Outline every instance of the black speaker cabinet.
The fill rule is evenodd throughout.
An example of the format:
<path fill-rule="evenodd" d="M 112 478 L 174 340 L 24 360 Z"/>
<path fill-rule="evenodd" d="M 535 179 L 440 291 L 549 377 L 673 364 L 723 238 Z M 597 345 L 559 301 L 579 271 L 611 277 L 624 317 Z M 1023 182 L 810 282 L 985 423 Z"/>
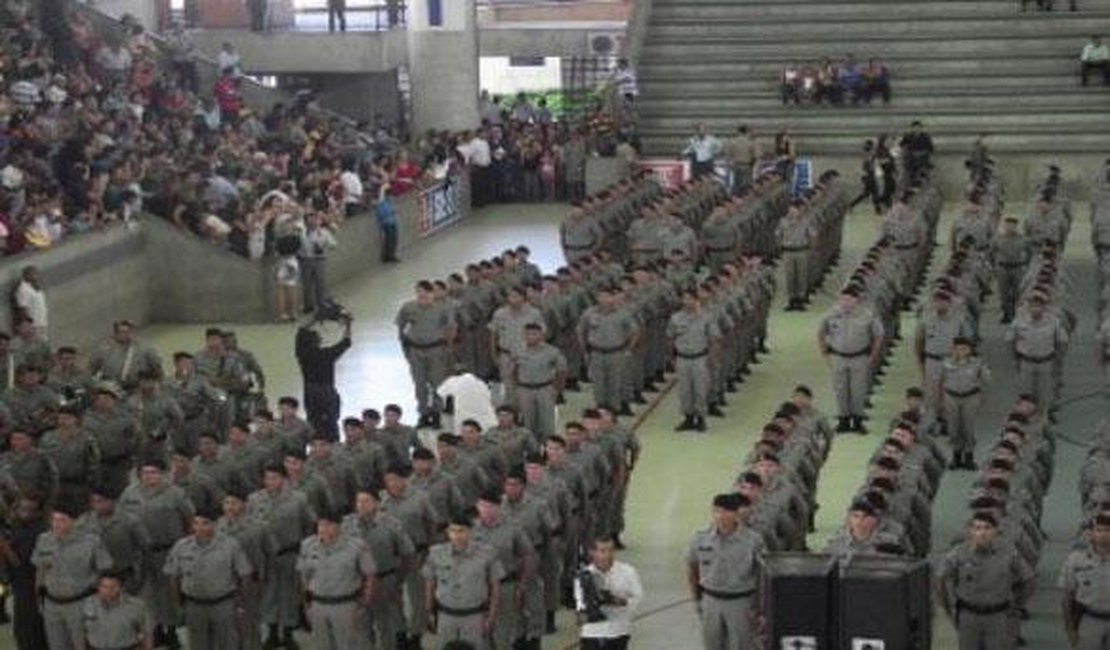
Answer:
<path fill-rule="evenodd" d="M 839 622 L 839 648 L 845 650 L 929 650 L 931 646 L 931 597 L 929 564 L 923 560 L 877 555 L 862 555 L 840 560 L 837 584 L 837 607 Z"/>
<path fill-rule="evenodd" d="M 772 553 L 764 556 L 761 574 L 761 600 L 768 625 L 772 650 L 835 650 L 837 637 L 834 625 L 836 621 L 836 594 L 835 590 L 836 560 L 830 555 L 801 553 Z"/>

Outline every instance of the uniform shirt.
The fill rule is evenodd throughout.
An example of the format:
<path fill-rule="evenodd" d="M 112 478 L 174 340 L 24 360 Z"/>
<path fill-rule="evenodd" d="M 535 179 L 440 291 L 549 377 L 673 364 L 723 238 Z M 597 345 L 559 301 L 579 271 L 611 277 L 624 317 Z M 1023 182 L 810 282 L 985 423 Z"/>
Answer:
<path fill-rule="evenodd" d="M 249 519 L 245 516 L 233 521 L 224 516 L 219 519 L 216 525 L 216 534 L 234 538 L 238 543 L 253 570 L 252 577 L 257 580 L 265 568 L 268 549 L 264 527 L 256 520 Z"/>
<path fill-rule="evenodd" d="M 763 549 L 763 540 L 751 529 L 741 526 L 731 534 L 722 536 L 714 525 L 696 533 L 688 551 L 687 564 L 698 567 L 700 587 L 717 592 L 731 594 L 747 592 L 756 589 L 758 561 Z"/>
<path fill-rule="evenodd" d="M 951 350 L 955 338 L 962 336 L 969 336 L 973 333 L 968 321 L 951 308 L 943 315 L 934 309 L 924 311 L 919 319 L 916 334 L 916 343 L 927 358 L 941 359 L 947 356 Z"/>
<path fill-rule="evenodd" d="M 386 425 L 380 428 L 372 434 L 373 439 L 379 443 L 385 450 L 390 464 L 405 463 L 410 462 L 412 450 L 424 447 L 416 430 L 406 425 L 397 425 Z"/>
<path fill-rule="evenodd" d="M 845 560 L 857 555 L 867 555 L 878 554 L 877 547 L 886 544 L 898 546 L 902 546 L 901 540 L 883 531 L 876 527 L 871 536 L 865 539 L 857 539 L 852 537 L 846 525 L 829 541 L 825 548 L 824 553 L 836 556 L 840 559 Z"/>
<path fill-rule="evenodd" d="M 958 360 L 954 358 L 949 358 L 944 361 L 941 378 L 942 386 L 947 393 L 957 396 L 981 390 L 990 378 L 990 371 L 982 360 L 977 357 L 970 357 L 964 360 Z"/>
<path fill-rule="evenodd" d="M 546 325 L 541 311 L 530 304 L 524 304 L 518 311 L 507 305 L 496 309 L 487 328 L 495 335 L 498 351 L 514 355 L 520 353 L 526 346 L 524 336 L 525 326 L 531 324 L 537 324 L 546 332 Z"/>
<path fill-rule="evenodd" d="M 239 582 L 252 575 L 254 569 L 236 538 L 229 535 L 216 535 L 210 541 L 201 543 L 195 536 L 183 538 L 174 545 L 164 564 L 163 573 L 176 580 L 181 593 L 189 598 L 202 599 L 213 599 L 225 597 L 237 589 Z"/>
<path fill-rule="evenodd" d="M 140 640 L 152 638 L 153 622 L 146 604 L 140 599 L 123 592 L 115 602 L 105 601 L 96 595 L 88 597 L 83 604 L 83 617 L 86 640 L 92 648 L 125 648 L 138 647 Z"/>
<path fill-rule="evenodd" d="M 165 441 L 180 427 L 186 416 L 177 401 L 167 391 L 159 390 L 151 395 L 145 395 L 140 392 L 132 396 L 128 402 L 130 413 L 118 408 L 110 413 L 102 414 L 91 411 L 85 420 L 86 427 L 98 433 L 97 437 L 109 446 L 111 451 L 105 450 L 104 455 L 108 458 L 116 458 L 133 453 L 134 435 L 136 426 L 143 442 L 152 441 Z M 91 421 L 95 413 L 97 416 L 95 421 Z"/>
<path fill-rule="evenodd" d="M 471 540 L 465 549 L 457 551 L 448 543 L 437 544 L 431 548 L 423 569 L 424 578 L 435 582 L 435 599 L 438 604 L 454 609 L 468 609 L 477 608 L 488 604 L 491 586 L 500 582 L 505 576 L 505 571 L 494 549 Z"/>
<path fill-rule="evenodd" d="M 711 343 L 721 337 L 721 331 L 716 321 L 704 310 L 692 311 L 684 309 L 673 314 L 669 319 L 666 331 L 667 337 L 671 340 L 678 355 L 696 356 L 706 354 L 709 350 Z"/>
<path fill-rule="evenodd" d="M 433 508 L 442 518 L 447 519 L 458 513 L 463 512 L 470 504 L 456 485 L 451 476 L 437 467 L 433 467 L 427 476 L 422 476 L 414 472 L 410 478 L 409 483 L 410 488 L 426 494 Z"/>
<path fill-rule="evenodd" d="M 381 506 L 382 512 L 391 515 L 401 522 L 406 533 L 412 540 L 419 552 L 426 550 L 432 539 L 438 532 L 441 516 L 435 510 L 426 494 L 410 488 L 399 496 L 387 495 L 383 500 Z"/>
<path fill-rule="evenodd" d="M 187 522 L 191 523 L 194 512 L 193 506 L 183 489 L 165 482 L 153 488 L 148 488 L 139 483 L 133 483 L 126 488 L 118 500 L 118 509 L 133 516 L 146 527 L 151 540 L 151 551 L 156 552 L 169 550 L 173 544 L 187 534 Z"/>
<path fill-rule="evenodd" d="M 1025 236 L 1015 232 L 1011 234 L 998 234 L 994 239 L 992 249 L 995 262 L 1010 267 L 1019 265 L 1023 266 L 1028 263 L 1031 256 L 1031 244 Z"/>
<path fill-rule="evenodd" d="M 997 539 L 983 549 L 973 549 L 969 543 L 962 543 L 947 553 L 942 562 L 940 575 L 948 608 L 954 608 L 959 600 L 979 607 L 997 605 L 1008 601 L 1015 606 L 1023 605 L 1023 586 L 1027 586 L 1036 578 L 1033 570 L 1023 562 L 1013 546 Z"/>
<path fill-rule="evenodd" d="M 487 384 L 472 373 L 467 372 L 462 374 L 452 376 L 448 378 L 437 388 L 436 393 L 442 398 L 454 397 L 454 420 L 457 434 L 461 430 L 462 423 L 468 419 L 472 419 L 478 422 L 484 430 L 494 426 L 497 420 L 493 406 L 491 393 Z"/>
<path fill-rule="evenodd" d="M 101 517 L 91 510 L 80 516 L 76 522 L 76 529 L 84 533 L 97 536 L 103 543 L 112 559 L 113 568 L 118 571 L 129 568 L 137 572 L 141 569 L 143 559 L 150 545 L 150 537 L 144 525 L 131 514 L 118 510 L 108 517 Z"/>
<path fill-rule="evenodd" d="M 519 580 L 518 569 L 523 565 L 535 566 L 535 550 L 531 541 L 519 525 L 502 516 L 489 527 L 477 519 L 471 531 L 471 540 L 476 543 L 483 544 L 491 548 L 497 555 L 501 565 L 505 570 L 504 580 Z"/>
<path fill-rule="evenodd" d="M 810 220 L 803 214 L 797 217 L 786 218 L 780 221 L 775 231 L 779 246 L 785 250 L 808 249 L 812 241 L 816 236 L 816 232 Z"/>
<path fill-rule="evenodd" d="M 33 492 L 44 495 L 52 494 L 57 488 L 57 470 L 52 461 L 38 450 L 33 448 L 24 453 L 8 452 L 3 455 L 2 464 L 5 472 L 20 490 Z"/>
<path fill-rule="evenodd" d="M 606 591 L 614 596 L 628 601 L 622 606 L 602 605 L 601 610 L 606 620 L 592 623 L 583 623 L 581 630 L 581 639 L 614 638 L 630 635 L 634 614 L 643 598 L 643 589 L 637 572 L 631 565 L 615 560 L 609 570 L 602 572 L 594 563 L 585 568 L 599 591 Z M 577 611 L 585 613 L 586 609 L 580 577 L 575 577 L 574 590 Z"/>
<path fill-rule="evenodd" d="M 580 318 L 577 329 L 579 338 L 585 342 L 590 351 L 600 351 L 604 352 L 613 351 L 626 347 L 637 332 L 639 328 L 635 320 L 628 311 L 618 308 L 611 310 L 605 310 L 597 305 L 588 309 Z"/>
<path fill-rule="evenodd" d="M 569 218 L 561 224 L 560 232 L 562 246 L 567 249 L 578 250 L 592 249 L 602 242 L 604 233 L 597 221 L 591 215 L 574 218 Z"/>
<path fill-rule="evenodd" d="M 376 572 L 375 563 L 367 546 L 360 537 L 341 535 L 331 543 L 323 543 L 315 534 L 302 542 L 296 568 L 301 575 L 306 590 L 314 596 L 329 598 L 342 598 L 361 593 L 366 577 L 374 576 Z"/>
<path fill-rule="evenodd" d="M 372 557 L 378 576 L 382 577 L 404 569 L 416 554 L 416 548 L 411 539 L 405 532 L 401 522 L 389 514 L 378 512 L 368 519 L 353 513 L 345 516 L 341 525 L 343 534 L 360 539 L 365 543 Z"/>
<path fill-rule="evenodd" d="M 1036 360 L 1040 360 L 1053 355 L 1068 342 L 1069 336 L 1060 319 L 1049 313 L 1045 313 L 1038 319 L 1034 319 L 1022 312 L 1012 323 L 1005 334 L 1005 339 L 1013 344 L 1014 349 L 1019 356 Z"/>
<path fill-rule="evenodd" d="M 844 310 L 838 306 L 833 308 L 821 322 L 820 331 L 822 338 L 834 353 L 842 355 L 861 355 L 869 352 L 873 341 L 884 336 L 883 326 L 869 309 L 861 305 L 850 311 Z"/>
<path fill-rule="evenodd" d="M 275 555 L 285 554 L 300 550 L 298 546 L 315 524 L 316 516 L 305 494 L 287 485 L 272 495 L 268 490 L 258 490 L 248 497 L 246 514 L 248 518 L 258 521 L 264 528 L 268 546 Z"/>
<path fill-rule="evenodd" d="M 1086 608 L 1102 615 L 1110 613 L 1110 557 L 1098 553 L 1089 545 L 1085 548 L 1072 551 L 1066 558 L 1059 576 L 1058 585 L 1065 593 L 1065 597 Z"/>
<path fill-rule="evenodd" d="M 114 381 L 122 386 L 127 387 L 136 383 L 138 376 L 145 373 L 152 373 L 162 376 L 162 363 L 157 353 L 150 347 L 138 342 L 122 344 L 112 339 L 102 344 L 89 359 L 89 370 L 97 379 Z"/>
<path fill-rule="evenodd" d="M 534 347 L 526 345 L 514 355 L 515 379 L 520 385 L 544 385 L 553 383 L 558 376 L 564 375 L 567 371 L 567 362 L 565 357 L 559 349 L 549 343 L 541 342 Z"/>
<path fill-rule="evenodd" d="M 67 599 L 92 592 L 101 573 L 113 567 L 111 557 L 102 541 L 96 536 L 75 531 L 61 539 L 50 532 L 42 533 L 37 540 L 31 560 L 38 572 L 38 579 L 50 596 L 59 599 Z"/>
<path fill-rule="evenodd" d="M 100 456 L 95 440 L 83 430 L 78 429 L 67 434 L 54 430 L 45 433 L 40 442 L 40 448 L 44 454 L 52 460 L 58 472 L 59 481 L 66 483 L 81 483 L 90 485 L 97 480 L 99 468 Z"/>
<path fill-rule="evenodd" d="M 419 303 L 414 300 L 404 304 L 398 313 L 395 320 L 402 342 L 418 345 L 429 345 L 445 341 L 456 325 L 454 313 L 447 305 L 435 302 L 425 305 Z"/>

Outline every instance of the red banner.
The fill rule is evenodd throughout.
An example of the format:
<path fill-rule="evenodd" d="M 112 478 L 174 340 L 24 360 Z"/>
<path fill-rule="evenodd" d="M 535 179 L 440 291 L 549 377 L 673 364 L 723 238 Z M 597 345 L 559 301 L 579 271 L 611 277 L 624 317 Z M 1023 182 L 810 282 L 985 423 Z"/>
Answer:
<path fill-rule="evenodd" d="M 664 189 L 671 189 L 678 188 L 684 182 L 689 179 L 691 174 L 688 161 L 672 159 L 644 159 L 639 162 L 640 169 L 650 172 Z"/>

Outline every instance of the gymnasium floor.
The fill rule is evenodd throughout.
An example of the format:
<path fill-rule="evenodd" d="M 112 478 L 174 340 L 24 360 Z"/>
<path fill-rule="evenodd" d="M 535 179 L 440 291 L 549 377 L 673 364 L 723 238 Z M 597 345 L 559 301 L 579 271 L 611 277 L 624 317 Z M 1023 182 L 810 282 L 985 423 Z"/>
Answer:
<path fill-rule="evenodd" d="M 762 424 L 798 381 L 814 388 L 820 409 L 834 411 L 827 372 L 815 353 L 814 332 L 822 312 L 832 303 L 832 291 L 874 238 L 878 220 L 862 207 L 849 216 L 841 264 L 826 280 L 825 290 L 806 313 L 783 312 L 780 303 L 772 315 L 770 353 L 730 400 L 725 420 L 711 420 L 708 435 L 673 433 L 678 418 L 675 395 L 665 395 L 637 429 L 645 450 L 631 484 L 624 560 L 637 566 L 647 591 L 631 646 L 639 650 L 700 648 L 694 609 L 687 599 L 682 561 L 692 532 L 707 524 L 709 498 L 729 485 Z M 413 404 L 409 376 L 396 339 L 392 318 L 418 279 L 439 277 L 518 243 L 530 245 L 534 260 L 547 272 L 562 262 L 556 228 L 566 206 L 500 206 L 484 210 L 475 218 L 407 252 L 402 263 L 334 288 L 336 297 L 356 313 L 355 346 L 340 363 L 339 378 L 345 414 L 395 401 L 411 412 Z M 1095 307 L 1093 301 L 1074 297 L 1095 295 L 1085 207 L 1078 203 L 1066 265 L 1075 292 L 1070 304 L 1080 319 L 1068 363 L 1059 431 L 1070 439 L 1083 441 L 1106 409 L 1102 377 L 1094 362 Z M 1073 537 L 1079 514 L 1075 477 L 1085 450 L 1061 439 L 1054 483 L 1046 501 L 1044 527 L 1049 537 L 1040 566 L 1040 587 L 1033 605 L 1033 619 L 1025 625 L 1028 647 L 1047 650 L 1066 647 L 1059 620 L 1055 575 Z M 838 437 L 821 477 L 816 533 L 810 539 L 810 548 L 820 549 L 839 524 L 850 497 L 863 479 L 865 462 L 880 440 L 875 433 L 866 437 L 849 434 Z M 294 327 L 287 325 L 235 326 L 242 345 L 258 353 L 268 371 L 270 397 L 299 393 L 299 381 L 291 354 Z M 979 416 L 981 449 L 1016 394 L 1010 362 L 1002 349 L 997 302 L 990 300 L 983 316 L 984 352 L 996 375 Z M 943 550 L 965 522 L 967 494 L 971 473 L 947 473 L 934 505 L 934 549 Z M 905 341 L 897 348 L 885 382 L 873 398 L 872 423 L 887 422 L 899 409 L 904 389 L 920 379 Z M 203 326 L 161 326 L 141 333 L 167 355 L 178 349 L 198 349 L 202 342 Z M 564 649 L 574 643 L 571 619 L 561 613 L 559 635 L 545 638 L 544 648 Z M 954 636 L 945 617 L 937 616 L 935 648 L 955 648 Z M 562 420 L 574 416 L 586 404 L 580 393 L 563 409 Z M 947 240 L 949 214 L 941 222 L 942 241 Z M 913 332 L 913 317 L 905 317 L 902 331 Z M 933 264 L 946 259 L 947 251 L 938 250 Z M 1024 198 L 1022 189 L 1011 188 L 1010 195 Z M 1013 214 L 1024 216 L 1024 206 L 1015 206 Z"/>

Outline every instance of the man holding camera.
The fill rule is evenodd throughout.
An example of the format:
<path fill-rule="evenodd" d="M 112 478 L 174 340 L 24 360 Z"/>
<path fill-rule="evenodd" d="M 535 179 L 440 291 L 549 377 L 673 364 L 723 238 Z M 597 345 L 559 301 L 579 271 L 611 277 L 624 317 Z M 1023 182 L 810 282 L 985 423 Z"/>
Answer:
<path fill-rule="evenodd" d="M 322 309 L 316 318 L 337 321 L 343 326 L 343 334 L 339 341 L 327 347 L 322 346 L 321 333 L 314 327 L 315 322 L 299 327 L 295 341 L 295 355 L 300 367 L 303 381 L 304 401 L 307 418 L 315 431 L 324 435 L 333 443 L 339 440 L 338 422 L 340 410 L 340 398 L 335 385 L 335 366 L 337 361 L 351 346 L 351 330 L 352 316 L 345 310 L 332 303 L 329 307 Z"/>
<path fill-rule="evenodd" d="M 580 649 L 585 650 L 624 650 L 628 647 L 633 617 L 643 595 L 643 591 L 638 573 L 631 565 L 615 560 L 615 550 L 614 539 L 607 537 L 599 537 L 593 541 L 589 549 L 590 563 L 577 574 L 574 587 L 576 606 L 582 624 Z"/>

